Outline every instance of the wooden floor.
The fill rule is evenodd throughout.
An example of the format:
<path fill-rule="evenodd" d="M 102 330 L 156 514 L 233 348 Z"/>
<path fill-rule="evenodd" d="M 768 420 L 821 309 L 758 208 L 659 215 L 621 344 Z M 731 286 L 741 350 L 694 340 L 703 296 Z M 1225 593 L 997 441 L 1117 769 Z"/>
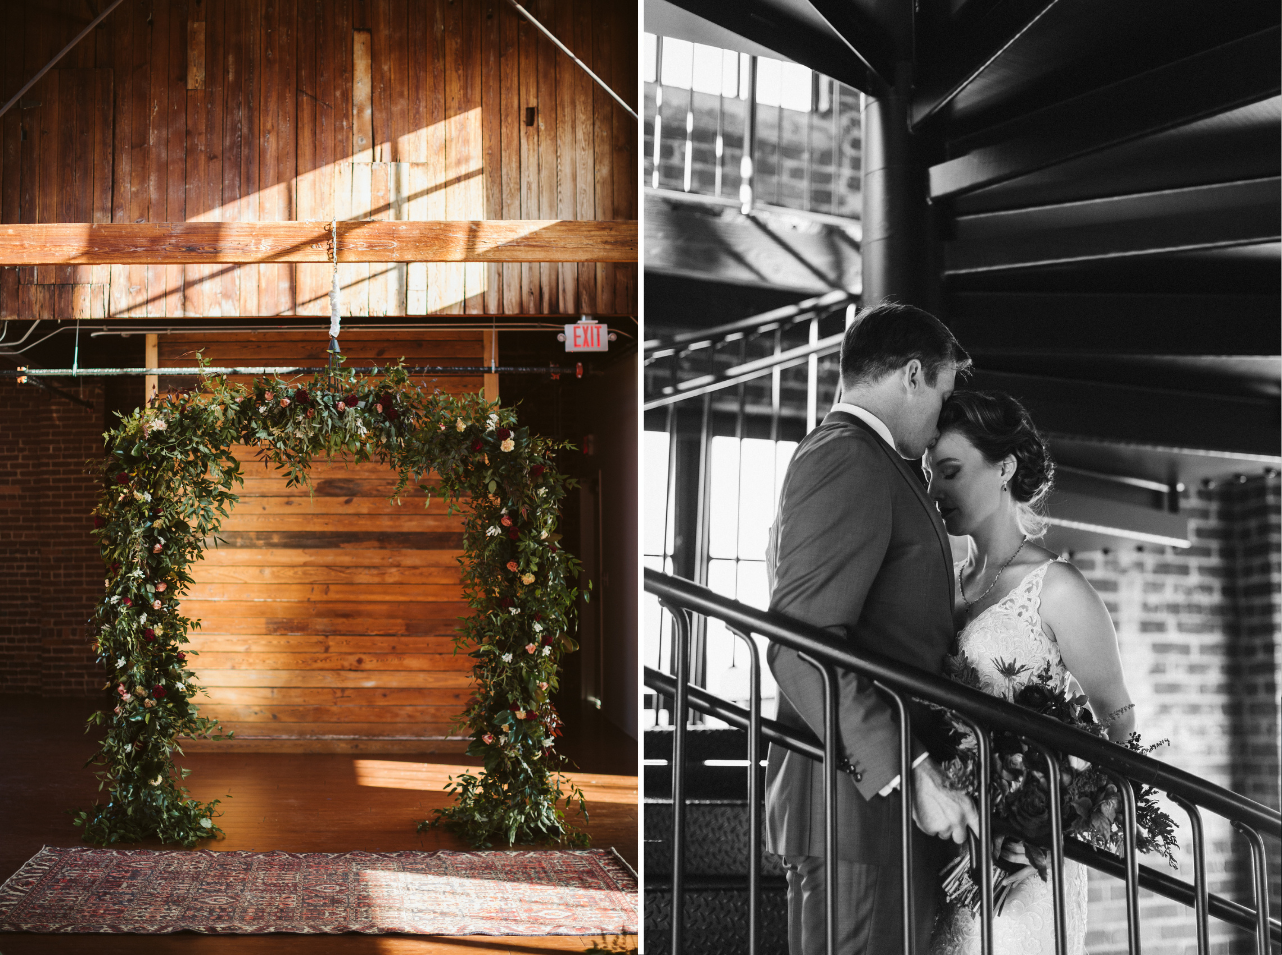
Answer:
<path fill-rule="evenodd" d="M 187 782 L 193 797 L 206 800 L 231 794 L 219 823 L 228 835 L 203 847 L 216 850 L 369 851 L 467 848 L 446 833 L 416 834 L 414 825 L 448 802 L 440 786 L 468 760 L 459 756 L 218 754 L 200 752 L 181 762 L 193 770 Z M 0 883 L 42 847 L 80 845 L 68 813 L 92 803 L 98 788 L 91 771 L 81 766 L 94 750 L 92 738 L 83 734 L 85 716 L 96 707 L 87 701 L 0 696 Z M 266 936 L 209 936 L 192 933 L 143 937 L 130 935 L 45 935 L 0 933 L 0 952 L 9 955 L 28 953 L 136 953 L 142 943 L 148 953 L 484 953 L 488 955 L 597 949 L 621 951 L 636 947 L 636 938 L 522 937 L 311 936 L 275 934 Z M 637 810 L 636 743 L 590 709 L 568 721 L 563 750 L 581 768 L 571 774 L 587 794 L 593 847 L 614 847 L 634 869 L 637 864 Z M 124 848 L 161 848 L 148 843 Z"/>

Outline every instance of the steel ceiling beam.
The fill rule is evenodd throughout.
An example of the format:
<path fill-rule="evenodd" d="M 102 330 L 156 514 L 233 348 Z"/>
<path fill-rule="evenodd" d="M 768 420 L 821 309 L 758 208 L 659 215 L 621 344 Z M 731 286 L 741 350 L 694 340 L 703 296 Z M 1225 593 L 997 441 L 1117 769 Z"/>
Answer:
<path fill-rule="evenodd" d="M 1061 354 L 1143 355 L 1148 356 L 1282 356 L 1282 330 L 1279 326 L 1280 302 L 1279 295 L 1036 293 L 1004 292 L 955 292 L 947 297 L 943 316 L 950 328 L 968 350 L 1000 349 Z"/>
<path fill-rule="evenodd" d="M 995 8 L 936 43 L 943 56 L 943 63 L 937 71 L 927 72 L 918 77 L 917 91 L 909 112 L 910 126 L 914 131 L 935 116 L 976 80 L 1050 10 L 1060 0 L 1025 0 L 1021 2 L 998 3 Z"/>
<path fill-rule="evenodd" d="M 1025 404 L 1041 432 L 1092 440 L 1119 441 L 1145 445 L 1224 453 L 1276 456 L 1282 453 L 1282 432 L 1277 398 L 1234 397 L 1058 378 L 1041 375 L 992 372 L 979 367 L 967 384 L 968 388 L 1007 391 Z"/>
<path fill-rule="evenodd" d="M 996 184 L 1083 156 L 1276 96 L 1282 88 L 1279 57 L 1282 30 L 1275 27 L 1043 109 L 1024 118 L 1002 125 L 992 132 L 1000 140 L 930 168 L 930 191 L 933 199 L 957 195 Z"/>
<path fill-rule="evenodd" d="M 957 217 L 953 222 L 953 240 L 945 245 L 945 274 L 950 275 L 1039 267 L 1058 264 L 1277 242 L 1282 235 L 1278 212 L 1282 199 L 1279 177 L 1252 180 Z"/>
<path fill-rule="evenodd" d="M 829 30 L 821 31 L 815 28 L 826 22 L 816 14 L 813 21 L 796 15 L 786 4 L 765 3 L 761 0 L 727 3 L 722 0 L 673 0 L 680 8 L 766 47 L 797 63 L 802 64 L 854 88 L 867 92 L 877 89 L 883 80 L 860 54 L 851 50 L 850 44 Z"/>

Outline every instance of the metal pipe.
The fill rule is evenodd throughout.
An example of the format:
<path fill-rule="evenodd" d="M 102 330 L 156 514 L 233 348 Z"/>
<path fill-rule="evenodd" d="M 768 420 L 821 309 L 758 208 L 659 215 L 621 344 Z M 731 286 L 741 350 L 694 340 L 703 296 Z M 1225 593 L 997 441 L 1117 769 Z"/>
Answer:
<path fill-rule="evenodd" d="M 1257 955 L 1269 955 L 1269 914 L 1267 854 L 1263 840 L 1259 833 L 1249 826 L 1238 821 L 1234 821 L 1232 826 L 1248 838 L 1251 848 L 1253 887 L 1256 909 L 1256 923 L 1255 927 Z"/>
<path fill-rule="evenodd" d="M 560 49 L 565 53 L 607 93 L 627 111 L 635 120 L 639 120 L 638 114 L 617 94 L 567 47 L 515 0 L 509 0 L 512 6 L 555 44 Z"/>
<path fill-rule="evenodd" d="M 689 682 L 690 630 L 689 614 L 683 609 L 663 603 L 673 619 L 676 651 L 674 706 L 674 731 L 672 757 L 672 816 L 673 832 L 671 953 L 677 955 L 683 952 L 684 878 L 685 772 L 687 717 Z"/>
<path fill-rule="evenodd" d="M 755 160 L 757 137 L 757 87 L 758 65 L 757 56 L 754 54 L 749 56 L 748 95 L 746 102 L 746 123 L 744 148 L 740 165 L 741 184 L 740 189 L 740 209 L 742 214 L 747 215 L 752 211 L 754 198 Z"/>
<path fill-rule="evenodd" d="M 978 783 L 978 812 L 979 830 L 977 838 L 979 855 L 981 910 L 981 955 L 993 955 L 993 929 L 994 907 L 992 877 L 993 873 L 991 817 L 991 742 L 987 731 L 975 721 L 963 715 L 962 719 L 975 735 L 977 745 Z M 972 851 L 972 863 L 976 859 Z"/>
<path fill-rule="evenodd" d="M 1138 854 L 1136 845 L 1137 815 L 1136 797 L 1130 780 L 1120 772 L 1106 771 L 1108 776 L 1116 782 L 1123 800 L 1124 811 L 1123 858 L 1125 869 L 1128 948 L 1130 955 L 1140 955 L 1141 949 L 1139 899 Z"/>
<path fill-rule="evenodd" d="M 1209 902 L 1206 878 L 1205 847 L 1203 827 L 1200 812 L 1193 803 L 1179 795 L 1171 793 L 1168 797 L 1187 812 L 1192 833 L 1194 862 L 1193 885 L 1197 948 L 1198 955 L 1209 955 Z"/>
<path fill-rule="evenodd" d="M 820 341 L 814 345 L 799 346 L 780 353 L 767 356 L 726 372 L 735 371 L 735 376 L 718 379 L 711 374 L 684 382 L 677 386 L 681 390 L 674 394 L 669 393 L 644 403 L 643 410 L 651 410 L 727 388 L 805 362 L 811 354 L 822 355 L 832 354 L 840 350 L 842 336 L 834 336 Z"/>
<path fill-rule="evenodd" d="M 51 69 L 85 37 L 119 6 L 122 0 L 115 0 L 93 20 L 87 26 L 41 69 L 7 102 L 0 109 L 0 118 L 6 113 Z"/>
<path fill-rule="evenodd" d="M 837 869 L 836 792 L 838 761 L 837 749 L 838 721 L 836 702 L 836 674 L 832 667 L 802 653 L 801 658 L 818 669 L 823 680 L 824 690 L 823 786 L 825 822 L 825 889 L 826 901 L 825 926 L 826 948 L 828 955 L 836 955 L 836 911 L 838 896 Z"/>
<path fill-rule="evenodd" d="M 0 378 L 25 378 L 29 376 L 85 378 L 157 376 L 175 377 L 184 376 L 252 375 L 274 375 L 320 373 L 326 371 L 324 367 L 259 366 L 229 367 L 125 368 L 29 368 L 24 366 L 17 369 L 0 369 Z M 576 368 L 561 366 L 481 366 L 423 366 L 405 367 L 405 371 L 416 376 L 428 375 L 437 376 L 466 375 L 497 373 L 527 373 L 576 374 Z M 344 366 L 342 370 L 366 374 L 386 373 L 396 366 Z"/>
<path fill-rule="evenodd" d="M 749 936 L 748 955 L 757 955 L 760 945 L 760 897 L 762 840 L 761 836 L 762 816 L 761 769 L 761 716 L 760 653 L 753 636 L 738 630 L 730 629 L 736 636 L 745 641 L 748 647 L 750 672 L 750 684 L 748 740 L 749 864 Z"/>
<path fill-rule="evenodd" d="M 732 626 L 754 632 L 773 642 L 806 653 L 835 666 L 863 674 L 910 695 L 927 699 L 972 719 L 981 720 L 991 728 L 1038 740 L 1062 752 L 1081 757 L 1102 769 L 1114 769 L 1142 784 L 1183 795 L 1209 811 L 1244 821 L 1267 836 L 1282 837 L 1282 814 L 1180 769 L 1036 713 L 872 651 L 852 649 L 826 631 L 779 614 L 756 610 L 694 583 L 645 568 L 643 581 L 646 591 L 700 614 L 714 616 Z"/>
<path fill-rule="evenodd" d="M 909 712 L 903 696 L 883 684 L 874 682 L 875 686 L 889 695 L 897 707 L 900 733 L 900 787 L 901 809 L 901 879 L 903 926 L 903 955 L 913 955 L 914 950 L 915 908 L 913 893 L 912 836 L 912 763 L 911 728 Z"/>
<path fill-rule="evenodd" d="M 1046 761 L 1051 831 L 1051 863 L 1053 915 L 1056 955 L 1068 955 L 1066 932 L 1066 925 L 1064 867 L 1061 774 L 1059 763 L 1054 752 L 1048 747 L 1034 740 L 1028 740 L 1029 744 L 1041 754 Z"/>

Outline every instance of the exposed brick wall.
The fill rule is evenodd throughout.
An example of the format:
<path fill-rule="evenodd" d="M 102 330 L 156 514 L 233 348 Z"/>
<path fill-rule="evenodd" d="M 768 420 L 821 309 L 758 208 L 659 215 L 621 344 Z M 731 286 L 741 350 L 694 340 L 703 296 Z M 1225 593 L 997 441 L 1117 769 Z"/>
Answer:
<path fill-rule="evenodd" d="M 834 166 L 834 132 L 833 111 L 809 114 L 779 107 L 758 106 L 755 194 L 758 201 L 846 216 L 858 216 L 860 210 L 861 134 L 859 93 L 839 87 L 836 115 L 837 162 Z M 687 115 L 693 105 L 691 192 L 715 196 L 717 159 L 716 155 L 719 97 L 647 82 L 645 92 L 645 186 L 653 186 L 656 97 L 662 91 L 658 186 L 678 190 L 684 189 Z M 721 195 L 737 199 L 741 182 L 739 165 L 743 154 L 746 119 L 746 101 L 728 97 L 720 103 L 723 141 Z M 810 158 L 807 192 L 807 153 Z"/>
<path fill-rule="evenodd" d="M 1182 550 L 1149 547 L 1074 555 L 1074 561 L 1102 594 L 1117 626 L 1124 665 L 1137 710 L 1139 728 L 1146 742 L 1171 741 L 1153 755 L 1275 809 L 1279 807 L 1278 777 L 1279 717 L 1278 698 L 1279 596 L 1282 579 L 1279 569 L 1279 478 L 1260 476 L 1242 483 L 1228 482 L 1184 500 L 1194 547 Z M 1240 901 L 1251 903 L 1251 862 L 1246 840 L 1219 817 L 1204 812 L 1209 891 Z M 1154 955 L 1191 955 L 1196 952 L 1193 913 L 1182 905 L 1142 892 L 1141 907 L 1145 952 Z M 1088 948 L 1093 955 L 1126 951 L 1124 890 L 1120 882 L 1091 873 Z M 1250 934 L 1212 920 L 1212 952 L 1254 952 Z M 1166 800 L 1163 805 L 1180 827 L 1180 878 L 1192 881 L 1192 845 L 1186 813 Z M 1278 912 L 1278 842 L 1270 839 L 1271 911 Z"/>
<path fill-rule="evenodd" d="M 17 385 L 13 379 L 0 379 L 0 408 L 4 408 L 0 431 L 0 692 L 64 696 L 94 696 L 102 682 L 101 670 L 94 660 L 86 623 L 102 590 L 103 568 L 90 532 L 98 484 L 85 468 L 87 460 L 102 453 L 103 403 L 102 384 L 85 381 L 77 393 L 95 406 L 93 411 L 30 385 Z"/>

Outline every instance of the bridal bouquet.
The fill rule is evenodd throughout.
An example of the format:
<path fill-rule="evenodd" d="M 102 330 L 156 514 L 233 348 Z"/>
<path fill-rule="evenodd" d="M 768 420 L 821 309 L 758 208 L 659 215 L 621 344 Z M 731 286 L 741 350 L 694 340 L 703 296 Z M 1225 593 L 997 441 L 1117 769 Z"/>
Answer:
<path fill-rule="evenodd" d="M 1051 832 L 1047 763 L 1039 750 L 1015 734 L 997 731 L 992 734 L 989 796 L 992 810 L 992 831 L 995 838 L 994 859 L 995 911 L 999 913 L 1011 891 L 1034 873 L 1047 881 Z M 1060 775 L 1063 832 L 1098 847 L 1121 855 L 1125 817 L 1122 795 L 1112 778 L 1080 758 L 1055 753 Z M 1049 665 L 1033 675 L 1012 697 L 1016 704 L 1106 739 L 1107 726 L 1117 714 L 1102 723 L 1095 719 L 1084 696 L 1070 696 L 1066 690 L 1054 686 Z M 970 728 L 953 713 L 942 709 L 947 750 L 940 764 L 946 780 L 951 787 L 974 794 L 978 792 L 979 758 L 977 742 Z M 1176 868 L 1173 851 L 1178 849 L 1173 820 L 1157 806 L 1153 787 L 1137 786 L 1137 848 L 1142 852 L 1157 852 Z M 980 906 L 978 846 L 969 846 L 942 871 L 947 901 L 959 901 L 977 913 Z M 962 684 L 982 689 L 975 667 L 953 658 L 947 674 Z M 1013 683 L 1029 671 L 1028 667 L 996 661 L 999 671 Z M 1130 751 L 1147 755 L 1166 741 L 1144 747 L 1136 732 L 1124 744 Z"/>

